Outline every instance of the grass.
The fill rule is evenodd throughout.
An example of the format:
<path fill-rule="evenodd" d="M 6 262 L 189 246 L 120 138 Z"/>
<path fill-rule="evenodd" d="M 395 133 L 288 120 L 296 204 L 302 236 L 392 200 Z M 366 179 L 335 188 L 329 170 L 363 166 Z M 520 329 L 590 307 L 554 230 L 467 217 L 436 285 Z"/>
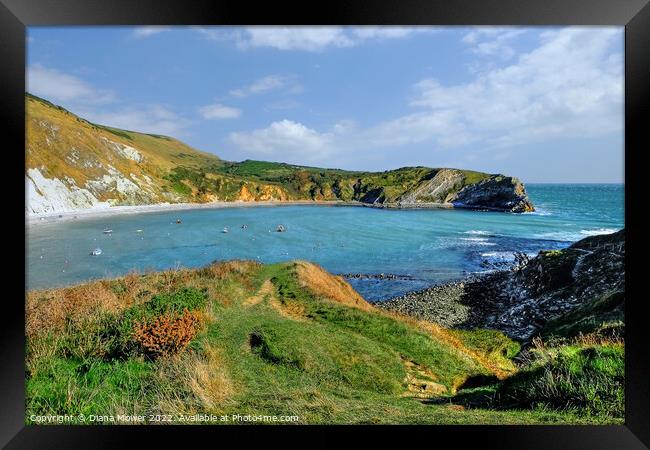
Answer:
<path fill-rule="evenodd" d="M 609 340 L 577 339 L 568 345 L 548 346 L 538 340 L 535 347 L 530 351 L 522 368 L 514 375 L 501 383 L 462 392 L 454 399 L 461 404 L 502 409 L 523 408 L 536 410 L 559 411 L 572 411 L 586 417 L 596 417 L 618 423 L 624 421 L 624 347 L 622 341 Z"/>
<path fill-rule="evenodd" d="M 300 423 L 616 423 L 616 417 L 581 413 L 580 408 L 552 409 L 525 405 L 509 411 L 495 405 L 462 408 L 453 396 L 456 390 L 471 379 L 507 379 L 518 345 L 496 332 L 456 332 L 372 308 L 344 281 L 307 262 L 265 265 L 244 261 L 230 261 L 198 269 L 139 274 L 59 289 L 29 292 L 27 296 L 27 388 L 26 421 L 31 424 L 30 415 L 57 414 L 111 415 L 128 414 L 172 414 L 176 423 L 180 414 L 253 415 L 296 415 Z M 127 352 L 110 351 L 117 335 L 132 340 L 135 323 L 155 323 L 158 317 L 178 316 L 190 310 L 197 316 L 197 326 L 186 345 L 171 355 L 154 355 L 136 347 Z M 589 359 L 589 370 L 602 364 Z"/>
<path fill-rule="evenodd" d="M 546 337 L 556 336 L 568 338 L 577 336 L 581 334 L 587 335 L 593 333 L 611 336 L 622 336 L 624 332 L 624 291 L 612 291 L 595 298 L 579 306 L 569 313 L 548 322 L 540 333 Z"/>
<path fill-rule="evenodd" d="M 519 343 L 508 338 L 501 333 L 495 330 L 474 330 L 470 331 L 464 330 L 450 330 L 452 334 L 458 337 L 464 346 L 481 354 L 493 361 L 503 370 L 511 372 L 515 370 L 515 366 L 512 360 L 520 351 L 521 347 Z"/>

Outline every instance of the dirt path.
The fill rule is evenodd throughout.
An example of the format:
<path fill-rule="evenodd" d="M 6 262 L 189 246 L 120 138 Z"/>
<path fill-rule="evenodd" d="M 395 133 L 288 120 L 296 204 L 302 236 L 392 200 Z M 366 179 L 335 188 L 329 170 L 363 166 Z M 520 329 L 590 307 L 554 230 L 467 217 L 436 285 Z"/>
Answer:
<path fill-rule="evenodd" d="M 405 397 L 430 398 L 439 396 L 448 392 L 447 388 L 443 385 L 436 382 L 437 378 L 432 372 L 412 361 L 403 358 L 402 361 L 406 370 L 406 376 L 404 381 L 408 389 L 401 395 Z"/>
<path fill-rule="evenodd" d="M 256 294 L 244 300 L 242 304 L 246 307 L 250 307 L 262 302 L 266 296 L 274 296 L 276 290 L 270 280 L 266 280 L 262 285 Z"/>

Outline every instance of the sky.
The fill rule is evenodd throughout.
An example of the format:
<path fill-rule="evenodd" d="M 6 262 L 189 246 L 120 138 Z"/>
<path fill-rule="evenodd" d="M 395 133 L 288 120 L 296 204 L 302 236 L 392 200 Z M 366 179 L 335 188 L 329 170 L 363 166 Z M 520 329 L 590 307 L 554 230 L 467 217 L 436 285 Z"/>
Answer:
<path fill-rule="evenodd" d="M 527 182 L 624 182 L 624 125 L 624 32 L 622 27 L 122 27 L 29 27 L 27 34 L 27 90 L 93 122 L 129 130 L 173 136 L 198 149 L 232 161 L 252 159 L 356 170 L 387 170 L 405 166 L 454 167 L 516 176 Z"/>

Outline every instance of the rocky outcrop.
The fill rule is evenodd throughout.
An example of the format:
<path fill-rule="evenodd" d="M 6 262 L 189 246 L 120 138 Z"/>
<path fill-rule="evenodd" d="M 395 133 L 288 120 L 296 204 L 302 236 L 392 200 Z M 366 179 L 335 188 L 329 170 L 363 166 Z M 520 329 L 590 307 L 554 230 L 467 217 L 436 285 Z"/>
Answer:
<path fill-rule="evenodd" d="M 402 195 L 399 201 L 400 206 L 412 205 L 422 203 L 450 203 L 464 187 L 465 177 L 460 171 L 452 169 L 441 169 L 436 171 L 433 177 L 423 182 L 415 189 Z"/>
<path fill-rule="evenodd" d="M 491 273 L 481 277 L 434 287 L 411 293 L 383 302 L 377 302 L 376 306 L 400 312 L 449 327 L 475 329 L 483 328 L 500 330 L 510 337 L 522 341 L 527 341 L 536 335 L 574 335 L 578 332 L 587 333 L 607 327 L 623 327 L 623 315 L 625 284 L 625 242 L 624 229 L 616 233 L 589 237 L 579 241 L 564 250 L 543 251 L 528 261 L 522 260 L 511 269 Z"/>
<path fill-rule="evenodd" d="M 457 194 L 450 198 L 450 202 L 456 207 L 477 209 L 488 209 L 515 212 L 530 212 L 535 210 L 528 197 L 523 183 L 518 179 L 514 177 L 506 177 L 501 175 L 493 176 L 474 184 L 463 187 Z"/>
<path fill-rule="evenodd" d="M 625 246 L 624 229 L 614 234 L 589 237 L 575 243 L 567 249 L 542 252 L 523 266 L 511 271 L 498 272 L 466 285 L 461 302 L 471 307 L 470 315 L 464 326 L 497 329 L 516 339 L 525 340 L 542 330 L 549 322 L 557 319 L 583 305 L 596 301 L 604 295 L 625 291 Z"/>
<path fill-rule="evenodd" d="M 514 212 L 518 213 L 535 211 L 534 207 L 528 197 L 523 183 L 518 178 L 499 175 L 486 175 L 479 180 L 468 180 L 468 176 L 462 170 L 450 169 L 437 169 L 432 177 L 423 181 L 414 189 L 403 194 L 395 206 L 403 208 L 445 206 L 462 208 Z M 375 202 L 382 196 L 376 195 L 371 200 Z"/>

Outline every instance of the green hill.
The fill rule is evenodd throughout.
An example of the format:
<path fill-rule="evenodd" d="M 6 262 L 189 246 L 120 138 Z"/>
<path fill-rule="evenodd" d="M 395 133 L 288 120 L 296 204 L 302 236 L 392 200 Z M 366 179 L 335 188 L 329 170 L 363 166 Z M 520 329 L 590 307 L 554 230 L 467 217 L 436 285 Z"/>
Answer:
<path fill-rule="evenodd" d="M 83 415 L 87 421 L 93 416 L 106 416 L 102 423 L 128 422 L 124 415 L 142 415 L 145 422 L 158 415 L 180 424 L 193 419 L 207 423 L 206 415 L 230 417 L 248 416 L 295 416 L 298 423 L 495 423 L 620 423 L 620 419 L 604 415 L 585 415 L 573 410 L 523 407 L 507 410 L 498 405 L 476 406 L 461 402 L 462 394 L 486 383 L 503 383 L 519 374 L 512 360 L 520 346 L 496 331 L 454 331 L 375 308 L 363 300 L 343 279 L 305 261 L 270 265 L 241 261 L 231 261 L 193 270 L 178 270 L 90 282 L 73 287 L 29 292 L 26 305 L 27 341 L 26 422 L 35 423 L 37 417 L 54 414 Z"/>
<path fill-rule="evenodd" d="M 30 94 L 26 94 L 26 174 L 28 190 L 27 212 L 38 214 L 117 205 L 137 205 L 170 202 L 202 203 L 220 201 L 276 201 L 309 200 L 357 202 L 384 207 L 426 207 L 437 206 L 483 208 L 519 212 L 533 210 L 522 183 L 515 178 L 464 170 L 409 167 L 382 172 L 359 172 L 298 166 L 280 163 L 258 161 L 226 162 L 214 155 L 196 150 L 171 137 L 141 133 L 94 124 L 58 106 Z"/>

